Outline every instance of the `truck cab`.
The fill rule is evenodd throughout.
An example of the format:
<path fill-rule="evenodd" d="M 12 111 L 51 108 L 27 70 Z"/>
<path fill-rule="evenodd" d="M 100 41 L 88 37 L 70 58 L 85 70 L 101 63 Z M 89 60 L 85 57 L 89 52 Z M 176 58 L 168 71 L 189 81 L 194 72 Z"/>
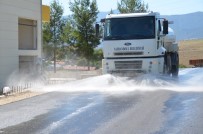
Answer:
<path fill-rule="evenodd" d="M 170 28 L 168 32 L 168 22 L 164 19 L 160 18 L 159 13 L 155 13 L 151 12 L 152 13 L 141 13 L 119 14 L 108 14 L 104 20 L 103 19 L 104 30 L 102 46 L 103 48 L 103 54 L 104 58 L 102 61 L 103 74 L 115 74 L 125 76 L 134 76 L 140 73 L 148 73 L 159 74 L 168 73 L 166 74 L 172 73 L 173 64 L 177 66 L 177 61 L 172 62 L 173 56 L 169 53 L 176 52 L 177 54 L 177 43 L 175 43 L 175 36 Z M 177 68 L 176 71 L 177 74 Z"/>

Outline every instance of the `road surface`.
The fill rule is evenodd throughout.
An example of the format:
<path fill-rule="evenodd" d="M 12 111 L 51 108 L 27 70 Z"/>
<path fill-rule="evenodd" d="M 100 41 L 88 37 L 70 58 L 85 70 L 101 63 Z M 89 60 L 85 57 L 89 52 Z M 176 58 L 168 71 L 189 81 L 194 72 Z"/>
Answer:
<path fill-rule="evenodd" d="M 82 134 L 164 134 L 203 134 L 203 69 L 194 68 L 190 69 L 181 70 L 179 78 L 174 79 L 162 76 L 152 76 L 148 75 L 132 79 L 121 78 L 109 76 L 101 76 L 68 83 L 67 84 L 49 87 L 45 87 L 43 90 L 47 92 L 45 94 L 2 106 L 0 106 L 0 134 Z"/>

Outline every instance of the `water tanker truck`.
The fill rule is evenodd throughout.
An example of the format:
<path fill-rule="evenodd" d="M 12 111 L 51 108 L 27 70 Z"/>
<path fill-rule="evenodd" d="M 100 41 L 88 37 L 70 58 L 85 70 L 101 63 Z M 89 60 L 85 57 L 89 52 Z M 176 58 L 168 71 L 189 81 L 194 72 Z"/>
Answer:
<path fill-rule="evenodd" d="M 172 22 L 160 17 L 160 14 L 155 12 L 148 13 L 141 13 L 119 14 L 108 14 L 105 19 L 102 19 L 101 22 L 104 30 L 102 42 L 103 54 L 104 58 L 102 61 L 103 74 L 110 74 L 122 76 L 135 76 L 141 73 L 162 74 L 166 74 L 172 76 L 178 76 L 179 66 L 179 62 L 178 45 L 176 42 L 176 37 L 172 29 L 167 26 L 172 23 Z M 99 24 L 96 24 L 96 34 L 99 35 Z"/>

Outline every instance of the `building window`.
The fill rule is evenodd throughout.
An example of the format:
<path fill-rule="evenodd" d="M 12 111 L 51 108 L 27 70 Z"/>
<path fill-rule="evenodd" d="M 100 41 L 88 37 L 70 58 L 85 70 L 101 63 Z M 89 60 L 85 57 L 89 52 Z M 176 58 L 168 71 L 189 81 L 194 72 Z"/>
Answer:
<path fill-rule="evenodd" d="M 19 71 L 22 73 L 27 73 L 28 74 L 36 72 L 36 62 L 37 56 L 19 56 Z"/>
<path fill-rule="evenodd" d="M 32 20 L 20 18 L 18 20 L 18 31 L 19 37 L 18 35 L 19 39 L 19 50 L 37 50 L 37 22 L 36 20 Z"/>

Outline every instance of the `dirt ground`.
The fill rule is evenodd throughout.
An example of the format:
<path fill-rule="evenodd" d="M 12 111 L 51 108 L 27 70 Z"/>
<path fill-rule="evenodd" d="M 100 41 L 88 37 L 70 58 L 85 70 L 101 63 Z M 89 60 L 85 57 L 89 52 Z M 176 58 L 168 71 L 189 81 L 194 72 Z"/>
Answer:
<path fill-rule="evenodd" d="M 0 97 L 0 106 L 3 105 L 17 101 L 18 101 L 28 98 L 32 97 L 43 94 L 39 92 L 26 91 L 24 92 L 11 95 L 1 96 Z"/>
<path fill-rule="evenodd" d="M 87 71 L 80 71 L 72 70 L 74 71 L 66 70 L 59 70 L 55 73 L 52 71 L 46 71 L 45 74 L 47 78 L 69 78 L 82 79 L 88 77 L 94 76 L 101 75 L 102 71 L 100 68 L 99 70 Z"/>
<path fill-rule="evenodd" d="M 189 65 L 189 60 L 202 59 L 203 59 L 203 39 L 198 39 L 200 40 L 192 40 L 180 41 L 179 44 L 179 53 L 180 63 L 181 65 L 185 65 L 187 67 L 193 67 L 193 65 Z"/>

